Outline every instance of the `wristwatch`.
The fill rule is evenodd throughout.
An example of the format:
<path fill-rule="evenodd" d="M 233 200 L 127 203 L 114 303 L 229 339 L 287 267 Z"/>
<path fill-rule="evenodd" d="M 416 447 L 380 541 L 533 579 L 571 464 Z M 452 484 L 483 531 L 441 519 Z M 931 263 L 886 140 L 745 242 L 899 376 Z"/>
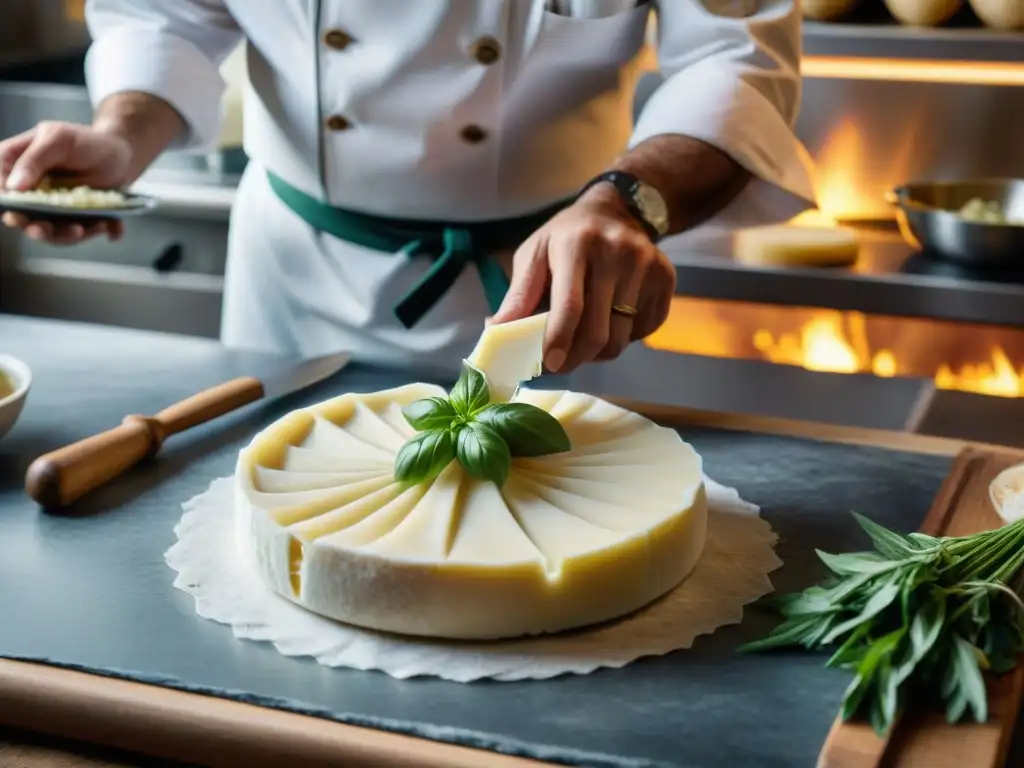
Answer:
<path fill-rule="evenodd" d="M 642 225 L 652 241 L 656 242 L 667 234 L 669 223 L 668 211 L 664 199 L 658 191 L 632 174 L 621 171 L 607 171 L 591 179 L 580 191 L 580 196 L 598 183 L 610 183 L 621 197 L 632 216 Z"/>

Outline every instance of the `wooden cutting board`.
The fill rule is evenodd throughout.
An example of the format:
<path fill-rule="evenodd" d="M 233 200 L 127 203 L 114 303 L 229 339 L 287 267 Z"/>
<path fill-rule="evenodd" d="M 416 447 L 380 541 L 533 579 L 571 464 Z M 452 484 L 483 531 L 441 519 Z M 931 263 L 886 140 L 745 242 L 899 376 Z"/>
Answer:
<path fill-rule="evenodd" d="M 1024 687 L 1024 668 L 1023 664 L 1002 677 L 988 680 L 990 720 L 983 724 L 966 722 L 953 726 L 948 725 L 942 712 L 908 713 L 887 738 L 879 738 L 867 723 L 844 723 L 837 717 L 819 757 L 818 768 L 1003 768 L 1021 706 Z M 920 530 L 931 535 L 962 536 L 996 528 L 1004 524 L 989 500 L 989 483 L 1004 469 L 1021 461 L 1019 456 L 968 448 L 959 454 Z"/>

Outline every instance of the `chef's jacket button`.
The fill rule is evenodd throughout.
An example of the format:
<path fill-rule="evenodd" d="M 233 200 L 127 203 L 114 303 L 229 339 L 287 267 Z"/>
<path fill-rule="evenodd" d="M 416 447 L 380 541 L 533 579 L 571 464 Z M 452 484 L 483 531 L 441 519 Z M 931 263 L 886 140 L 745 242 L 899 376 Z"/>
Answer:
<path fill-rule="evenodd" d="M 333 131 L 341 131 L 349 129 L 352 124 L 347 118 L 341 115 L 333 115 L 327 118 L 326 123 L 327 128 Z"/>
<path fill-rule="evenodd" d="M 468 143 L 475 144 L 482 142 L 486 138 L 487 134 L 485 130 L 479 126 L 471 124 L 466 126 L 462 129 L 460 134 L 463 140 Z"/>
<path fill-rule="evenodd" d="M 489 36 L 485 36 L 474 42 L 471 48 L 471 53 L 474 59 L 479 63 L 485 66 L 489 66 L 497 62 L 501 54 L 501 46 L 498 40 Z"/>
<path fill-rule="evenodd" d="M 332 29 L 326 32 L 324 36 L 324 43 L 329 47 L 339 51 L 347 48 L 354 40 L 351 35 L 341 30 Z"/>

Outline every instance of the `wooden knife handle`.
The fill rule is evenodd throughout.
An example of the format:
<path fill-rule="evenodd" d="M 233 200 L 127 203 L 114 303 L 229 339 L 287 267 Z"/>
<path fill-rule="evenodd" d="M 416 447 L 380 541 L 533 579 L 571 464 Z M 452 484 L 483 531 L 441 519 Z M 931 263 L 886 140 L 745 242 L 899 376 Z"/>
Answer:
<path fill-rule="evenodd" d="M 140 461 L 157 453 L 167 437 L 216 418 L 257 400 L 264 396 L 261 381 L 249 376 L 229 381 L 199 393 L 164 410 L 152 417 L 137 415 L 127 416 L 119 426 L 39 457 L 28 468 L 25 486 L 27 494 L 43 507 L 52 508 L 67 506 L 91 491 L 115 478 Z"/>

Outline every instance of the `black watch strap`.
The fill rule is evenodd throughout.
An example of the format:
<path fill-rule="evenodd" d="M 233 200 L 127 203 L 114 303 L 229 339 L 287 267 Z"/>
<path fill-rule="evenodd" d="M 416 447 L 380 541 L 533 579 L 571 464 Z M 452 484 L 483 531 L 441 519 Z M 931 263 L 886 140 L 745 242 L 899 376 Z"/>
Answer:
<path fill-rule="evenodd" d="M 627 172 L 614 170 L 601 173 L 586 183 L 579 193 L 580 197 L 598 183 L 610 183 L 616 190 L 630 213 L 644 229 L 653 242 L 657 242 L 660 238 L 660 234 L 651 222 L 647 220 L 636 201 L 635 190 L 640 181 L 636 176 Z"/>

